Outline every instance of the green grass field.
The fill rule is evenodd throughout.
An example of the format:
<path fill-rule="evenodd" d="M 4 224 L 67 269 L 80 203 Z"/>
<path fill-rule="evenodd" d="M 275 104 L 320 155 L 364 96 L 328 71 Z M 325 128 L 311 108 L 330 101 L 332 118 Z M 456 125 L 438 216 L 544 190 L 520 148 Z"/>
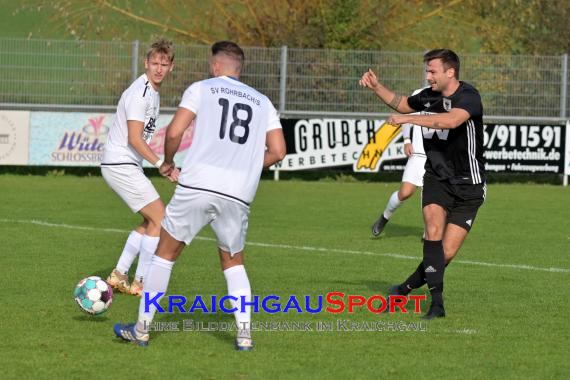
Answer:
<path fill-rule="evenodd" d="M 119 342 L 111 331 L 114 322 L 135 320 L 139 299 L 119 294 L 115 296 L 112 308 L 99 318 L 80 313 L 71 295 L 76 282 L 88 275 L 106 276 L 114 266 L 128 232 L 139 220 L 107 187 L 101 177 L 49 176 L 25 176 L 0 174 L 1 289 L 0 303 L 2 340 L 0 347 L 1 378 L 230 378 L 364 379 L 375 378 L 549 379 L 570 377 L 570 333 L 567 327 L 570 269 L 569 190 L 559 186 L 527 185 L 490 185 L 486 202 L 465 245 L 446 273 L 446 319 L 427 322 L 427 331 L 262 331 L 254 333 L 256 351 L 247 353 L 233 351 L 233 332 L 155 332 L 147 349 Z M 246 254 L 247 270 L 256 296 L 323 295 L 334 291 L 354 295 L 385 295 L 390 284 L 403 280 L 420 260 L 422 224 L 418 194 L 397 212 L 380 239 L 371 239 L 370 226 L 397 183 L 263 181 L 252 209 Z M 213 234 L 208 227 L 175 264 L 168 294 L 193 296 L 225 295 L 225 282 L 219 266 Z M 420 322 L 420 314 L 374 314 L 360 307 L 354 314 L 255 313 L 254 322 L 334 322 L 347 319 L 353 322 Z M 157 321 L 233 322 L 233 315 L 220 314 L 159 314 Z M 152 179 L 165 200 L 169 200 L 173 186 L 159 178 Z"/>

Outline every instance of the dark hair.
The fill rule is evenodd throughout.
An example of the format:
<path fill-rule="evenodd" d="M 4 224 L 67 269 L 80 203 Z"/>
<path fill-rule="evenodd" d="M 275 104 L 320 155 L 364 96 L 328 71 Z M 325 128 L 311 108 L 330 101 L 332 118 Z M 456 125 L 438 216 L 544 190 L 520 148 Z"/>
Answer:
<path fill-rule="evenodd" d="M 212 45 L 211 49 L 213 57 L 219 54 L 224 54 L 230 57 L 239 63 L 239 68 L 242 68 L 245 57 L 243 50 L 235 43 L 230 41 L 218 41 Z"/>
<path fill-rule="evenodd" d="M 445 70 L 452 68 L 455 70 L 455 78 L 459 80 L 460 62 L 459 58 L 456 53 L 451 50 L 447 49 L 435 49 L 426 53 L 423 60 L 425 64 L 434 59 L 441 59 Z"/>
<path fill-rule="evenodd" d="M 172 44 L 172 42 L 164 39 L 159 39 L 152 44 L 150 48 L 147 52 L 147 59 L 150 59 L 154 54 L 164 55 L 168 57 L 171 63 L 174 61 L 174 50 Z"/>

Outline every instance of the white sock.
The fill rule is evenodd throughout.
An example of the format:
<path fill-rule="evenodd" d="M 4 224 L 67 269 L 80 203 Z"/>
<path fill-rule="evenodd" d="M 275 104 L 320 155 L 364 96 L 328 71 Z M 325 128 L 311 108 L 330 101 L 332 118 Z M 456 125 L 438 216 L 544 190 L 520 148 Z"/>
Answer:
<path fill-rule="evenodd" d="M 142 238 L 139 259 L 135 275 L 136 279 L 142 282 L 147 273 L 150 263 L 155 252 L 159 241 L 159 237 L 152 237 L 145 234 Z"/>
<path fill-rule="evenodd" d="M 136 326 L 137 332 L 148 333 L 149 329 L 149 325 L 153 319 L 157 309 L 151 302 L 149 305 L 149 312 L 145 312 L 145 293 L 148 293 L 148 300 L 152 299 L 159 293 L 167 290 L 173 266 L 175 262 L 166 260 L 157 256 L 153 256 L 148 272 L 143 285 L 143 295 L 139 305 L 139 316 Z M 163 296 L 158 298 L 157 303 L 161 300 Z"/>
<path fill-rule="evenodd" d="M 398 191 L 395 191 L 391 196 L 389 200 L 385 210 L 383 214 L 386 219 L 389 219 L 396 210 L 403 202 L 400 201 L 398 197 Z"/>
<path fill-rule="evenodd" d="M 123 250 L 117 264 L 116 269 L 120 272 L 126 274 L 129 270 L 133 262 L 137 256 L 140 250 L 141 242 L 143 235 L 134 230 L 129 234 Z"/>
<path fill-rule="evenodd" d="M 249 329 L 251 320 L 251 306 L 245 306 L 245 312 L 241 312 L 241 296 L 245 296 L 245 302 L 251 302 L 251 288 L 247 274 L 243 265 L 238 265 L 227 269 L 223 272 L 227 282 L 228 294 L 237 298 L 237 301 L 230 300 L 232 307 L 238 308 L 234 314 L 239 330 L 244 328 Z"/>

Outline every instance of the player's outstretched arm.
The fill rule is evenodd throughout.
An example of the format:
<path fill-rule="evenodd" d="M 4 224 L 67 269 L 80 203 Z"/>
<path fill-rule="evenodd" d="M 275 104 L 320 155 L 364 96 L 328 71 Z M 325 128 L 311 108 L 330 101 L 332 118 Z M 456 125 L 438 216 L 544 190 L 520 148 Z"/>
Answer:
<path fill-rule="evenodd" d="M 379 82 L 374 72 L 370 69 L 364 73 L 359 81 L 359 85 L 370 89 L 388 106 L 398 112 L 405 114 L 415 112 L 408 104 L 407 100 L 407 96 L 397 94 L 384 86 Z"/>
<path fill-rule="evenodd" d="M 263 166 L 268 167 L 280 161 L 285 157 L 286 153 L 286 146 L 284 137 L 283 132 L 281 128 L 277 128 L 271 130 L 267 132 L 266 137 L 266 149 L 264 158 L 264 162 Z"/>
<path fill-rule="evenodd" d="M 196 116 L 196 114 L 185 108 L 179 107 L 169 125 L 167 126 L 165 142 L 164 162 L 169 164 L 173 163 L 174 156 L 180 145 L 184 133 Z"/>
<path fill-rule="evenodd" d="M 387 120 L 389 123 L 398 124 L 410 123 L 419 125 L 423 127 L 437 129 L 454 129 L 466 122 L 470 118 L 470 114 L 466 110 L 459 108 L 453 108 L 448 112 L 426 115 L 391 115 Z"/>
<path fill-rule="evenodd" d="M 143 122 L 134 120 L 127 120 L 128 138 L 128 143 L 146 160 L 150 163 L 154 165 L 159 161 L 159 157 L 155 154 L 143 138 L 144 124 Z"/>

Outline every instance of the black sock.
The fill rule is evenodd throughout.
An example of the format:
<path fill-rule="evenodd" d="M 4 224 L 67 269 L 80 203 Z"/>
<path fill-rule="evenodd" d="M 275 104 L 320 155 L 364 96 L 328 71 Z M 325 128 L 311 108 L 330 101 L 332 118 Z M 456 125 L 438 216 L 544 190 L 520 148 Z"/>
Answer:
<path fill-rule="evenodd" d="M 421 261 L 417 268 L 403 283 L 399 285 L 399 290 L 400 294 L 404 295 L 408 295 L 413 289 L 417 289 L 421 287 L 426 284 L 426 279 L 423 261 Z M 450 263 L 445 263 L 445 269 L 449 264 Z"/>
<path fill-rule="evenodd" d="M 405 295 L 409 294 L 413 289 L 418 289 L 426 283 L 423 260 L 418 266 L 416 270 L 399 286 L 400 294 Z"/>
<path fill-rule="evenodd" d="M 443 288 L 444 280 L 445 260 L 443 246 L 441 240 L 437 241 L 431 241 L 425 240 L 424 243 L 423 254 L 424 258 L 423 262 L 426 281 L 432 297 L 432 304 L 443 306 Z"/>

